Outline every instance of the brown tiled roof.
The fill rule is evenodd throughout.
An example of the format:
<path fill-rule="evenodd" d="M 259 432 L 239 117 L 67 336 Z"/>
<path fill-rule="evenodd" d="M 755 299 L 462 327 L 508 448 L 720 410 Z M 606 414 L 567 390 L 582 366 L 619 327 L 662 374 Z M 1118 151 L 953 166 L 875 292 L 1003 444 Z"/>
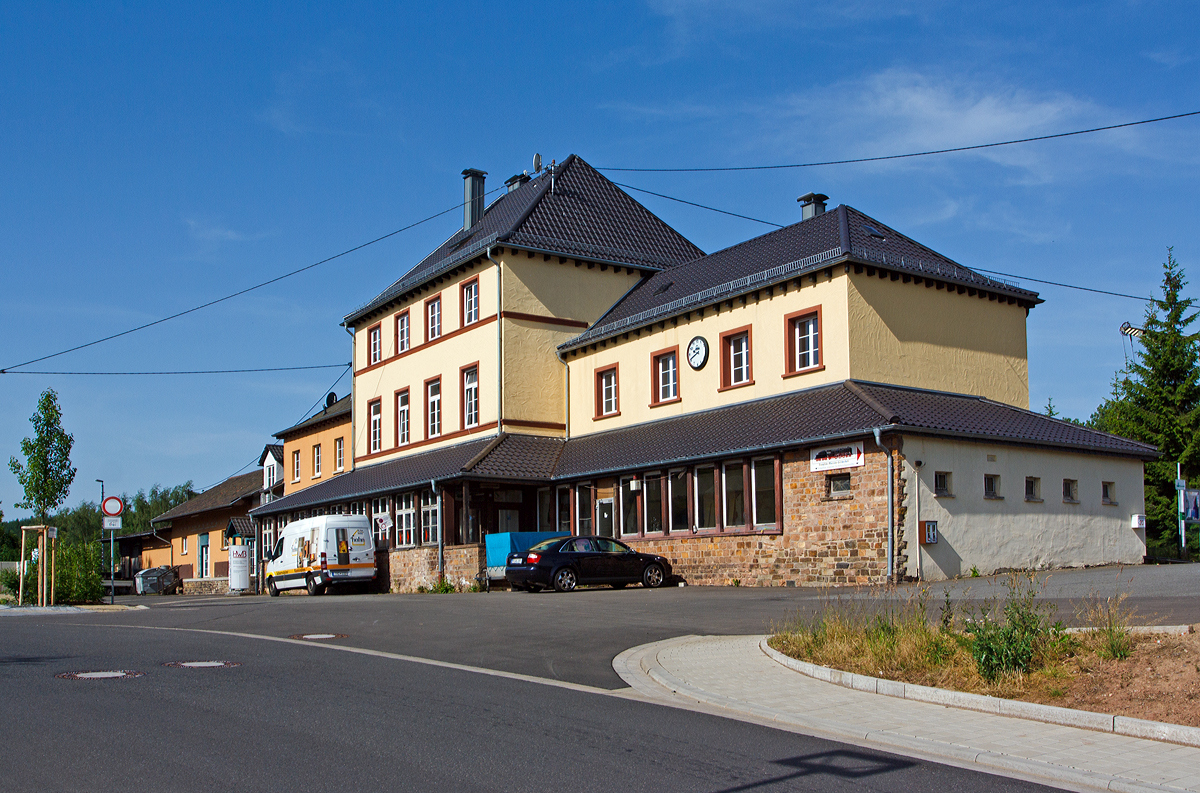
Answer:
<path fill-rule="evenodd" d="M 231 518 L 224 533 L 226 538 L 235 537 L 239 537 L 254 538 L 256 533 L 252 522 L 249 517 L 239 516 Z"/>
<path fill-rule="evenodd" d="M 979 397 L 855 381 L 844 382 L 571 439 L 564 447 L 555 470 L 555 480 L 674 464 L 716 457 L 806 445 L 839 438 L 868 435 L 876 428 L 890 428 L 906 433 L 1013 442 L 1031 445 L 1127 456 L 1148 460 L 1158 457 L 1155 447 Z"/>
<path fill-rule="evenodd" d="M 263 453 L 260 455 L 259 466 L 263 465 L 268 455 L 272 455 L 275 460 L 281 464 L 283 463 L 284 446 L 280 444 L 269 444 L 264 447 Z"/>
<path fill-rule="evenodd" d="M 1036 293 L 975 272 L 918 243 L 853 208 L 844 206 L 655 274 L 640 283 L 589 329 L 559 347 L 568 349 L 708 305 L 842 262 L 856 262 L 987 290 L 1031 305 L 1041 302 Z"/>
<path fill-rule="evenodd" d="M 260 492 L 262 488 L 263 475 L 260 469 L 252 472 L 232 477 L 217 485 L 193 497 L 187 501 L 152 519 L 153 524 L 214 510 L 231 507 L 241 500 Z"/>
<path fill-rule="evenodd" d="M 432 479 L 440 480 L 459 475 L 464 466 L 481 452 L 495 438 L 481 438 L 368 466 L 360 466 L 349 472 L 253 509 L 250 514 L 256 517 L 284 513 L 317 505 L 340 503 L 368 498 L 425 485 Z"/>
<path fill-rule="evenodd" d="M 324 408 L 313 416 L 293 426 L 274 433 L 274 437 L 282 439 L 299 434 L 308 429 L 324 422 L 344 418 L 348 423 L 351 413 L 351 396 L 347 395 L 338 400 L 331 406 Z M 282 460 L 282 447 L 280 447 L 280 460 Z"/>
<path fill-rule="evenodd" d="M 344 323 L 351 323 L 398 298 L 432 278 L 482 254 L 488 246 L 499 243 L 584 259 L 619 263 L 647 269 L 667 268 L 702 256 L 702 251 L 576 155 L 570 155 L 562 164 L 530 180 L 511 193 L 502 194 L 471 229 L 456 232 L 425 259 L 372 300 L 344 317 Z"/>
<path fill-rule="evenodd" d="M 566 441 L 560 438 L 541 436 L 502 433 L 494 447 L 486 450 L 480 459 L 465 467 L 464 472 L 478 476 L 548 481 L 553 477 L 556 464 Z"/>

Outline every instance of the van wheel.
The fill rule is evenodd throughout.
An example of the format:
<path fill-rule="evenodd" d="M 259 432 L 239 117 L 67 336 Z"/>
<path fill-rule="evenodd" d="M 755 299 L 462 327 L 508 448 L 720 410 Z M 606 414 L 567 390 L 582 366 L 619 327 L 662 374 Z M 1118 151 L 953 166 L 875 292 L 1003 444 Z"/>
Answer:
<path fill-rule="evenodd" d="M 577 583 L 577 578 L 574 570 L 568 567 L 559 570 L 554 577 L 554 586 L 557 591 L 562 592 L 569 592 L 575 590 Z"/>
<path fill-rule="evenodd" d="M 317 596 L 323 594 L 325 587 L 316 583 L 315 577 L 309 576 L 306 581 L 306 588 L 310 596 Z"/>
<path fill-rule="evenodd" d="M 279 591 L 272 577 L 267 579 L 267 586 L 268 594 L 272 597 L 279 597 Z"/>
<path fill-rule="evenodd" d="M 659 587 L 664 583 L 665 575 L 663 568 L 658 563 L 652 563 L 645 568 L 642 579 L 643 586 L 647 588 L 655 588 Z"/>

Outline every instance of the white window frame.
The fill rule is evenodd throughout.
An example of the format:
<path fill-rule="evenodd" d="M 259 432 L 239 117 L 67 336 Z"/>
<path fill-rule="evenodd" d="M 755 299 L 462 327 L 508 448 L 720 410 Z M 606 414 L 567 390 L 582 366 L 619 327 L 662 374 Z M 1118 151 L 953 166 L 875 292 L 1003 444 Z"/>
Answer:
<path fill-rule="evenodd" d="M 411 443 L 411 406 L 410 391 L 405 390 L 396 395 L 397 406 L 396 407 L 397 435 L 398 445 L 403 446 Z"/>
<path fill-rule="evenodd" d="M 293 465 L 293 474 L 292 483 L 299 482 L 301 477 L 300 471 L 301 469 L 300 463 L 301 457 L 299 448 L 292 451 Z"/>
<path fill-rule="evenodd" d="M 733 466 L 742 471 L 742 490 L 743 504 L 746 504 L 748 483 L 744 474 L 745 468 L 742 460 L 722 462 L 720 468 L 721 475 L 720 479 L 721 485 L 721 511 L 719 515 L 722 527 L 749 528 L 746 524 L 746 514 L 744 509 L 742 520 L 737 523 L 728 523 L 727 468 Z"/>
<path fill-rule="evenodd" d="M 344 470 L 344 438 L 339 437 L 335 441 L 335 469 L 338 473 Z"/>
<path fill-rule="evenodd" d="M 638 536 L 642 533 L 640 523 L 636 515 L 632 523 L 633 531 L 627 531 L 625 520 L 625 503 L 626 484 L 635 481 L 639 481 L 639 477 L 620 477 L 617 484 L 618 496 L 616 501 L 620 511 L 616 521 L 620 526 L 616 533 L 620 536 Z M 634 507 L 636 511 L 637 491 L 630 490 L 630 496 L 634 502 Z"/>
<path fill-rule="evenodd" d="M 688 481 L 687 477 L 688 469 L 684 468 L 677 468 L 668 470 L 666 477 L 667 487 L 665 488 L 667 501 L 667 523 L 665 527 L 666 532 L 669 533 L 673 530 L 674 522 L 674 476 L 680 473 L 684 474 L 683 479 L 685 510 L 684 508 L 685 516 L 684 517 L 685 529 L 690 528 L 690 523 L 687 518 L 686 512 L 687 494 L 687 487 Z"/>
<path fill-rule="evenodd" d="M 398 315 L 396 322 L 397 324 L 396 342 L 397 348 L 396 352 L 398 353 L 407 351 L 410 347 L 411 338 L 410 313 L 406 311 Z"/>
<path fill-rule="evenodd" d="M 321 444 L 318 443 L 313 445 L 313 471 L 312 478 L 319 478 L 321 475 Z"/>
<path fill-rule="evenodd" d="M 479 396 L 478 369 L 473 367 L 463 372 L 463 407 L 464 427 L 471 428 L 479 425 Z"/>
<path fill-rule="evenodd" d="M 433 438 L 440 437 L 442 433 L 441 392 L 441 382 L 439 378 L 426 384 L 426 438 Z"/>
<path fill-rule="evenodd" d="M 441 337 L 442 333 L 441 298 L 437 297 L 426 303 L 426 325 L 427 341 L 431 341 Z"/>
<path fill-rule="evenodd" d="M 794 371 L 798 372 L 820 366 L 820 345 L 818 323 L 818 317 L 815 313 L 792 320 L 793 348 L 795 357 L 793 361 Z M 801 346 L 802 341 L 806 342 L 808 349 L 802 351 Z"/>
<path fill-rule="evenodd" d="M 679 393 L 677 353 L 673 351 L 656 357 L 656 376 L 657 402 L 663 402 L 670 401 L 678 398 Z"/>
<path fill-rule="evenodd" d="M 696 466 L 692 469 L 693 483 L 693 513 L 695 517 L 694 527 L 697 531 L 704 530 L 716 530 L 721 524 L 721 516 L 719 512 L 714 489 L 714 525 L 701 527 L 699 523 L 700 509 L 699 510 L 700 489 L 699 484 L 701 471 L 707 472 L 715 488 L 717 486 L 715 472 L 718 468 L 712 464 L 706 465 Z M 720 485 L 723 487 L 723 480 Z"/>
<path fill-rule="evenodd" d="M 479 321 L 479 283 L 477 279 L 463 286 L 463 299 L 464 303 L 463 308 L 463 322 L 464 326 L 472 324 Z"/>
<path fill-rule="evenodd" d="M 750 382 L 750 343 L 748 331 L 729 337 L 730 373 L 730 387 Z"/>
<path fill-rule="evenodd" d="M 181 538 L 181 555 L 188 555 L 188 536 L 184 534 Z"/>
<path fill-rule="evenodd" d="M 618 401 L 617 394 L 618 380 L 616 368 L 610 368 L 600 373 L 601 416 L 615 415 L 618 411 Z"/>
<path fill-rule="evenodd" d="M 376 453 L 381 451 L 382 435 L 382 401 L 372 401 L 369 410 L 369 433 L 370 453 Z"/>
<path fill-rule="evenodd" d="M 379 363 L 382 357 L 382 330 L 380 326 L 376 325 L 370 329 L 368 333 L 369 363 L 374 364 Z"/>
<path fill-rule="evenodd" d="M 647 482 L 654 478 L 659 481 L 660 503 L 666 498 L 669 489 L 668 480 L 661 470 L 642 474 L 641 481 L 641 489 L 643 505 L 642 514 L 642 533 L 658 535 L 667 533 L 670 516 L 670 508 L 668 504 L 666 511 L 666 522 L 657 530 L 652 530 L 649 525 L 649 517 L 650 511 L 648 507 L 647 488 Z M 660 517 L 663 512 L 660 508 Z"/>
<path fill-rule="evenodd" d="M 437 495 L 428 489 L 422 489 L 420 493 L 421 511 L 421 529 L 420 544 L 437 544 L 439 540 L 438 535 L 440 528 L 440 519 Z"/>

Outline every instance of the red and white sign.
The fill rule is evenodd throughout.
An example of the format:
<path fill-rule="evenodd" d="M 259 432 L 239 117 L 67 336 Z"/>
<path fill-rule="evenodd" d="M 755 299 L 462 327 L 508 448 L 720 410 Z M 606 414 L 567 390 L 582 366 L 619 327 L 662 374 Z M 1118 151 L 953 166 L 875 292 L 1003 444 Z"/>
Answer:
<path fill-rule="evenodd" d="M 810 453 L 811 471 L 824 471 L 865 466 L 865 458 L 863 444 L 860 440 L 833 447 L 817 448 L 812 449 Z"/>
<path fill-rule="evenodd" d="M 121 515 L 125 508 L 125 504 L 121 498 L 115 496 L 111 496 L 104 499 L 101 506 L 103 515 L 109 517 L 117 517 Z"/>

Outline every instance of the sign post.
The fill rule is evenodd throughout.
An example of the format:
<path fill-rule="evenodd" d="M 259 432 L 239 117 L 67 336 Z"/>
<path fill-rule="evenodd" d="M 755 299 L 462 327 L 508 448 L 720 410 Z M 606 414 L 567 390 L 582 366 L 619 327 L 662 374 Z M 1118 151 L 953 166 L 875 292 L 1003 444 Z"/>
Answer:
<path fill-rule="evenodd" d="M 110 604 L 115 603 L 115 541 L 116 531 L 122 528 L 122 521 L 121 516 L 125 507 L 123 500 L 117 496 L 102 498 L 101 509 L 103 516 L 103 529 L 110 531 L 110 566 L 109 570 L 110 586 Z"/>

